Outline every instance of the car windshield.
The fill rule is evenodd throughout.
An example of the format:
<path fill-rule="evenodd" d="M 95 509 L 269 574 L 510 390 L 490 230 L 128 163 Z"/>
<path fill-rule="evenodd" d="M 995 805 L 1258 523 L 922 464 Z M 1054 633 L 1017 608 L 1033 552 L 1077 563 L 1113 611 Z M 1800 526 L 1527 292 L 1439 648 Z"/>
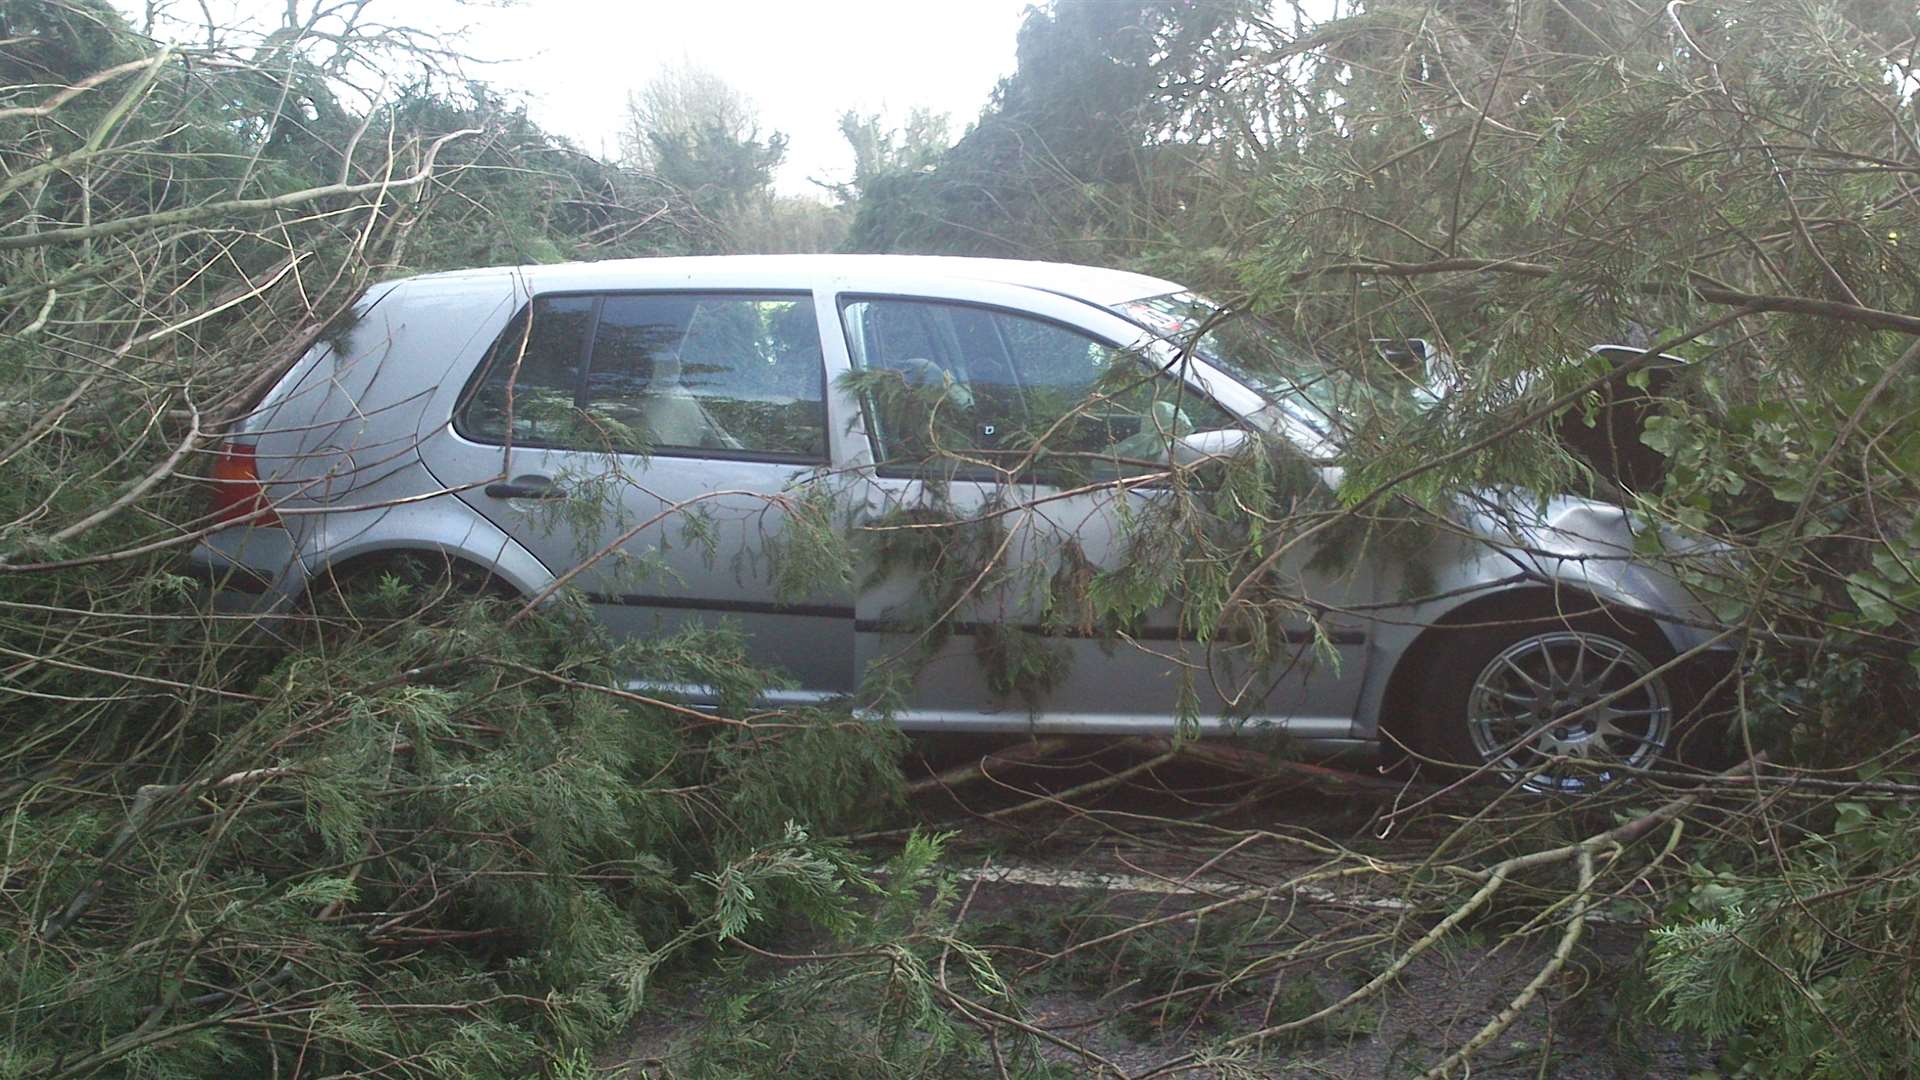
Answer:
<path fill-rule="evenodd" d="M 1297 422 L 1329 440 L 1350 429 L 1359 410 L 1365 406 L 1373 391 L 1365 383 L 1287 342 L 1275 329 L 1254 315 L 1231 311 L 1220 317 L 1221 307 L 1192 292 L 1180 292 L 1125 302 L 1116 308 L 1121 314 L 1179 347 L 1191 346 L 1193 354 L 1245 384 Z M 1196 341 L 1192 336 L 1205 328 Z"/>

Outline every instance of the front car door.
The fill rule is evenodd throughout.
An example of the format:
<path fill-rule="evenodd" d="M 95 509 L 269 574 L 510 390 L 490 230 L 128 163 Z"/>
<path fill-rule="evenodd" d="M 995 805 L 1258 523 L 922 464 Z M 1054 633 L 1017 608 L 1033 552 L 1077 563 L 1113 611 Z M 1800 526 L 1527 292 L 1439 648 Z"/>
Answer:
<path fill-rule="evenodd" d="M 843 283 L 835 304 L 847 358 L 852 392 L 873 459 L 861 548 L 868 561 L 856 602 L 856 667 L 870 677 L 913 670 L 899 719 L 907 727 L 1118 733 L 1171 730 L 1181 716 L 1216 730 L 1242 717 L 1311 738 L 1348 738 L 1363 672 L 1367 637 L 1361 619 L 1332 628 L 1293 618 L 1280 631 L 1291 653 L 1261 675 L 1234 670 L 1231 645 L 1203 646 L 1171 602 L 1152 605 L 1122 626 L 1094 626 L 1080 615 L 1093 575 L 1170 549 L 1154 534 L 1173 491 L 1129 478 L 1159 471 L 1174 442 L 1214 444 L 1260 407 L 1251 392 L 1191 368 L 1189 378 L 1156 377 L 1150 364 L 1172 365 L 1176 355 L 1121 318 L 1074 299 L 993 283 L 906 288 L 897 282 Z M 1362 566 L 1331 574 L 1312 570 L 1304 553 L 1276 573 L 1316 610 L 1338 610 L 1371 598 L 1373 582 Z"/>
<path fill-rule="evenodd" d="M 608 289 L 536 293 L 501 334 L 455 408 L 453 423 L 424 440 L 421 452 L 438 478 L 585 596 L 598 619 L 620 635 L 664 635 L 690 625 L 731 624 L 744 633 L 751 661 L 790 677 L 792 686 L 770 695 L 775 702 L 802 703 L 848 692 L 852 685 L 852 607 L 844 585 L 787 582 L 779 558 L 779 537 L 829 463 L 826 382 L 814 294 L 803 289 Z M 708 687 L 678 687 L 697 701 Z"/>

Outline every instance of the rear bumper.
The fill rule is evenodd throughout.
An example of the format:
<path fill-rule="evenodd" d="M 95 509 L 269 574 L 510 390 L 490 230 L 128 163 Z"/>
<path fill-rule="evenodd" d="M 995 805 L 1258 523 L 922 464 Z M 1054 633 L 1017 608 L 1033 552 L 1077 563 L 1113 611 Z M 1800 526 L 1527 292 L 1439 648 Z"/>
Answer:
<path fill-rule="evenodd" d="M 224 614 L 271 614 L 283 611 L 304 588 L 305 577 L 290 534 L 284 529 L 241 526 L 212 533 L 194 547 L 176 572 L 200 582 L 210 594 L 215 612 Z"/>
<path fill-rule="evenodd" d="M 256 569 L 211 558 L 202 558 L 197 551 L 176 572 L 215 592 L 232 592 L 245 595 L 262 596 L 273 591 L 273 580 Z"/>

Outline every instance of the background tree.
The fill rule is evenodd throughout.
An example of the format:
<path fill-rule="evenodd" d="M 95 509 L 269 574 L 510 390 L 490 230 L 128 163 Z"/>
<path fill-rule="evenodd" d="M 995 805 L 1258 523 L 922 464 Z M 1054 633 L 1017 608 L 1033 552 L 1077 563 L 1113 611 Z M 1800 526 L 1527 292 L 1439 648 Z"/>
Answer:
<path fill-rule="evenodd" d="M 865 193 L 879 177 L 895 173 L 924 171 L 934 167 L 951 142 L 948 117 L 915 107 L 899 127 L 890 127 L 882 113 L 863 113 L 851 109 L 842 114 L 838 125 L 854 157 L 852 177 L 847 181 L 839 183 L 816 182 L 829 191 L 841 205 L 857 205 Z"/>
<path fill-rule="evenodd" d="M 627 123 L 620 140 L 625 162 L 685 200 L 707 227 L 703 245 L 712 251 L 827 251 L 837 244 L 842 228 L 840 215 L 814 200 L 773 193 L 774 174 L 785 159 L 787 137 L 777 131 L 762 137 L 756 110 L 743 94 L 709 71 L 687 64 L 663 70 L 645 86 L 629 95 Z"/>
<path fill-rule="evenodd" d="M 893 175 L 869 186 L 848 241 L 856 249 L 1076 258 L 1098 262 L 1116 257 L 1144 232 L 1137 213 L 1163 219 L 1203 188 L 1197 175 L 1233 158 L 1215 112 L 1244 49 L 1248 22 L 1258 5 L 1231 0 L 1178 3 L 1144 0 L 1117 3 L 1065 0 L 1033 11 L 1019 32 L 1016 73 L 1002 81 L 978 122 L 930 169 Z"/>

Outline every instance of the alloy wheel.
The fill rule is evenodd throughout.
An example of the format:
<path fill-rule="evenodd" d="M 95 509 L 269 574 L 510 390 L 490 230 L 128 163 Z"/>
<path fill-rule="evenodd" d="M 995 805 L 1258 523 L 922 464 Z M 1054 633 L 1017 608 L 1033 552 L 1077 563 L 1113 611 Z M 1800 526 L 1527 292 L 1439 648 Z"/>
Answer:
<path fill-rule="evenodd" d="M 1604 634 L 1563 631 L 1526 637 L 1502 649 L 1475 678 L 1468 702 L 1468 729 L 1481 761 L 1535 790 L 1581 793 L 1612 783 L 1624 770 L 1650 766 L 1666 748 L 1674 723 L 1672 702 L 1664 678 L 1650 676 L 1656 666 L 1632 646 Z"/>

